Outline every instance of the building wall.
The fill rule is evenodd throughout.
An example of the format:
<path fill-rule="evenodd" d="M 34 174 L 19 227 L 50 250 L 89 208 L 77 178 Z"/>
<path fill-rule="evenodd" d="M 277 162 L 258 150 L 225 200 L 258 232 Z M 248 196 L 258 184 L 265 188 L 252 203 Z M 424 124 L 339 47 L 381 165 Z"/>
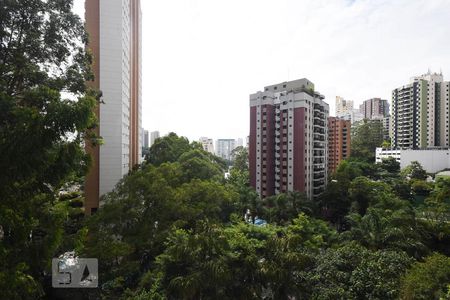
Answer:
<path fill-rule="evenodd" d="M 383 159 L 385 159 L 391 157 L 395 158 L 399 163 L 401 159 L 401 151 L 403 150 L 395 149 L 384 149 L 380 147 L 378 148 L 376 148 L 376 155 L 375 162 L 377 163 L 381 163 Z"/>
<path fill-rule="evenodd" d="M 448 148 L 438 149 L 405 149 L 401 150 L 376 148 L 376 162 L 380 163 L 383 158 L 394 157 L 400 164 L 401 170 L 408 166 L 414 161 L 418 161 L 422 166 L 428 173 L 434 173 L 450 168 L 450 151 Z"/>
<path fill-rule="evenodd" d="M 410 165 L 412 161 L 418 161 L 427 172 L 431 173 L 435 173 L 444 169 L 450 168 L 450 149 L 417 149 L 419 150 L 405 149 L 407 150 L 402 150 L 401 155 L 400 166 L 402 169 Z"/>
<path fill-rule="evenodd" d="M 92 71 L 94 76 L 94 80 L 88 83 L 92 88 L 99 89 L 100 87 L 100 63 L 99 59 L 100 47 L 100 28 L 99 24 L 100 18 L 100 0 L 91 0 L 85 2 L 86 20 L 86 30 L 89 32 L 90 38 L 88 47 L 93 55 Z M 99 146 L 93 145 L 88 141 L 86 141 L 86 152 L 92 156 L 92 164 L 88 174 L 86 175 L 85 188 L 85 200 L 84 204 L 86 213 L 89 214 L 97 209 L 99 205 L 99 189 L 100 173 L 99 169 L 100 163 L 100 153 Z M 98 120 L 101 120 L 100 112 L 100 108 L 97 106 L 95 110 Z M 100 135 L 99 126 L 93 130 L 96 135 Z"/>
<path fill-rule="evenodd" d="M 123 15 L 129 16 L 129 1 L 115 0 L 109 1 L 100 0 L 100 89 L 103 93 L 103 100 L 106 104 L 100 105 L 100 134 L 105 142 L 100 149 L 100 196 L 112 190 L 117 182 L 129 171 L 130 147 L 130 61 L 129 57 L 130 47 L 129 24 L 123 20 Z"/>
<path fill-rule="evenodd" d="M 257 168 L 257 149 L 256 145 L 257 133 L 257 121 L 256 117 L 257 113 L 257 108 L 257 106 L 250 107 L 250 131 L 248 139 L 249 154 L 249 168 L 250 186 L 257 190 L 258 192 L 259 186 L 256 185 L 257 179 L 257 172 L 261 172 Z"/>

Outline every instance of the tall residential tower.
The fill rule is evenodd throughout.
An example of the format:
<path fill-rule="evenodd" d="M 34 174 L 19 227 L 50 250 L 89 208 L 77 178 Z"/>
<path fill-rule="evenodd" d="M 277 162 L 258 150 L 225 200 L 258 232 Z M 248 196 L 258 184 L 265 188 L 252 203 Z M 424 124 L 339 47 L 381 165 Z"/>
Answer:
<path fill-rule="evenodd" d="M 328 117 L 328 170 L 329 174 L 335 172 L 337 168 L 341 161 L 349 158 L 351 149 L 351 121 L 338 118 L 339 117 Z"/>
<path fill-rule="evenodd" d="M 250 95 L 250 128 L 249 151 L 250 179 L 251 184 L 262 197 L 266 197 L 283 192 L 292 191 L 306 192 L 307 197 L 312 198 L 319 195 L 325 189 L 327 177 L 327 160 L 328 152 L 327 122 L 329 107 L 322 96 L 314 90 L 314 84 L 307 79 L 300 79 L 264 87 L 264 90 Z"/>
<path fill-rule="evenodd" d="M 377 98 L 371 98 L 373 99 L 365 100 L 360 106 L 360 111 L 363 115 L 364 119 L 375 120 L 383 120 L 384 118 L 389 116 L 389 106 L 388 101 L 383 99 Z"/>
<path fill-rule="evenodd" d="M 393 90 L 392 95 L 391 138 L 392 146 L 399 149 L 436 147 L 449 146 L 449 92 L 450 82 L 444 82 L 442 74 L 428 72 L 427 74 L 412 78 L 410 83 Z"/>
<path fill-rule="evenodd" d="M 141 84 L 141 15 L 140 0 L 86 0 L 85 5 L 86 12 L 85 17 L 87 30 L 90 38 L 88 46 L 93 53 L 93 72 L 96 78 L 90 85 L 102 91 L 104 104 L 100 104 L 97 110 L 99 125 L 96 132 L 103 138 L 104 144 L 100 147 L 93 147 L 87 144 L 87 151 L 93 156 L 93 164 L 86 180 L 85 190 L 86 196 L 85 205 L 86 213 L 89 214 L 96 211 L 99 206 L 99 198 L 104 194 L 112 190 L 118 181 L 131 170 L 133 166 L 139 163 L 141 158 Z"/>

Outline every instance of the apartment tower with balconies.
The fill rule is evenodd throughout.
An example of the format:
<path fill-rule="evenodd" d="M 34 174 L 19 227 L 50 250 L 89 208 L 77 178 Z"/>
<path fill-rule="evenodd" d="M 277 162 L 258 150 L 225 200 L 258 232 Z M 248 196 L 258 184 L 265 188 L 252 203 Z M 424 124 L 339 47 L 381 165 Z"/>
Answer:
<path fill-rule="evenodd" d="M 250 121 L 249 154 L 250 179 L 251 185 L 262 198 L 283 192 L 294 191 L 304 192 L 308 198 L 313 198 L 321 194 L 324 190 L 327 182 L 328 162 L 328 140 L 327 119 L 329 112 L 329 106 L 324 100 L 324 96 L 315 91 L 313 83 L 307 79 L 301 79 L 267 86 L 263 90 L 250 95 Z"/>
<path fill-rule="evenodd" d="M 449 147 L 449 106 L 450 102 L 449 93 L 450 82 L 443 81 L 443 75 L 429 72 L 426 74 L 412 78 L 408 84 L 393 90 L 392 95 L 392 105 L 391 126 L 390 133 L 392 146 L 397 149 L 414 149 L 434 147 Z"/>
<path fill-rule="evenodd" d="M 337 168 L 341 161 L 346 159 L 350 157 L 351 147 L 351 121 L 342 119 L 337 117 L 328 117 L 328 173 L 331 174 L 335 172 Z"/>

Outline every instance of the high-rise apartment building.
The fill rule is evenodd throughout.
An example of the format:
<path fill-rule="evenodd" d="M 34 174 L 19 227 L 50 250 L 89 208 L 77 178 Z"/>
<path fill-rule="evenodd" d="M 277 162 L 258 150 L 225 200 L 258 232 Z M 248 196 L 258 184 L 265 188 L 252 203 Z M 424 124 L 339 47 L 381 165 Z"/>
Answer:
<path fill-rule="evenodd" d="M 236 147 L 236 141 L 233 139 L 218 139 L 216 142 L 216 155 L 224 159 L 228 160 L 232 160 L 232 156 L 231 153 Z"/>
<path fill-rule="evenodd" d="M 95 132 L 103 138 L 104 144 L 100 147 L 94 147 L 88 144 L 86 148 L 93 158 L 93 164 L 87 177 L 85 187 L 85 209 L 87 214 L 95 212 L 99 206 L 99 198 L 104 194 L 112 190 L 118 181 L 131 170 L 133 166 L 139 163 L 141 158 L 141 41 L 141 13 L 139 0 L 85 0 L 85 14 L 86 28 L 89 35 L 89 47 L 93 55 L 93 62 L 92 69 L 96 79 L 89 84 L 102 91 L 104 104 L 99 105 L 96 113 L 100 124 Z"/>
<path fill-rule="evenodd" d="M 156 142 L 154 141 L 160 137 L 160 135 L 159 131 L 154 131 L 150 133 L 150 147 Z"/>
<path fill-rule="evenodd" d="M 144 148 L 148 148 L 149 146 L 149 131 L 147 130 L 143 130 L 143 138 L 142 136 L 143 146 Z"/>
<path fill-rule="evenodd" d="M 353 124 L 360 121 L 364 119 L 363 115 L 361 114 L 359 109 L 354 109 L 354 104 L 352 100 L 346 100 L 342 97 L 338 96 L 336 96 L 336 103 L 335 101 L 336 106 L 335 111 L 336 109 L 336 117 L 338 117 L 345 120 L 348 120 Z"/>
<path fill-rule="evenodd" d="M 328 170 L 329 174 L 335 172 L 340 162 L 345 159 L 349 158 L 351 150 L 351 122 L 337 117 L 328 117 Z"/>
<path fill-rule="evenodd" d="M 244 145 L 244 143 L 243 138 L 238 138 L 236 141 L 236 147 L 243 147 Z"/>
<path fill-rule="evenodd" d="M 428 72 L 427 74 L 412 78 L 409 84 L 403 86 L 393 90 L 392 95 L 391 138 L 392 146 L 399 149 L 412 149 L 443 146 L 449 146 L 449 92 L 450 82 L 444 82 L 442 74 Z"/>
<path fill-rule="evenodd" d="M 250 128 L 249 151 L 250 183 L 263 198 L 282 192 L 293 191 L 305 192 L 308 198 L 312 198 L 319 195 L 325 189 L 327 177 L 328 138 L 327 127 L 327 119 L 329 112 L 329 105 L 324 101 L 324 97 L 314 90 L 314 84 L 307 79 L 301 79 L 264 87 L 264 90 L 250 95 Z"/>
<path fill-rule="evenodd" d="M 352 113 L 353 111 L 353 101 L 351 100 L 346 100 L 342 97 L 338 96 L 336 96 L 335 108 L 337 117 L 343 117 L 344 115 L 348 115 Z"/>
<path fill-rule="evenodd" d="M 365 100 L 360 106 L 360 111 L 362 114 L 364 119 L 375 120 L 381 120 L 384 118 L 389 116 L 389 105 L 387 100 L 385 100 L 378 98 L 371 98 L 373 99 Z"/>
<path fill-rule="evenodd" d="M 203 149 L 208 152 L 214 154 L 214 152 L 213 139 L 212 139 L 205 137 L 201 137 L 199 140 L 199 141 L 202 145 Z"/>

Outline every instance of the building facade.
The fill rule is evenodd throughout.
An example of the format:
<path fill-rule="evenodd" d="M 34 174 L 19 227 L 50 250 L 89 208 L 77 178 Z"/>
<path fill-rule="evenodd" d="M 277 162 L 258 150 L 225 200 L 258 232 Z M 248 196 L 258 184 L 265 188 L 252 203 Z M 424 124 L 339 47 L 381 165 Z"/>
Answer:
<path fill-rule="evenodd" d="M 214 150 L 213 139 L 212 139 L 205 137 L 201 137 L 199 140 L 199 141 L 202 145 L 203 149 L 208 152 L 213 154 L 215 153 Z"/>
<path fill-rule="evenodd" d="M 154 131 L 150 133 L 150 147 L 156 142 L 154 141 L 160 137 L 160 135 L 159 131 Z"/>
<path fill-rule="evenodd" d="M 387 100 L 385 100 L 378 98 L 371 98 L 373 99 L 365 100 L 360 106 L 360 111 L 362 114 L 364 119 L 375 120 L 375 119 L 380 120 L 384 118 L 389 116 L 389 104 Z"/>
<path fill-rule="evenodd" d="M 216 142 L 216 155 L 226 160 L 232 160 L 232 152 L 236 147 L 236 141 L 233 139 L 218 139 Z"/>
<path fill-rule="evenodd" d="M 442 74 L 428 72 L 427 74 L 412 78 L 410 83 L 393 90 L 392 95 L 391 138 L 393 147 L 401 149 L 406 149 L 410 148 L 414 149 L 432 147 L 449 146 L 449 92 L 450 82 L 444 82 Z"/>
<path fill-rule="evenodd" d="M 85 0 L 85 13 L 86 28 L 90 38 L 88 46 L 93 55 L 93 63 L 92 68 L 95 78 L 91 86 L 102 91 L 104 104 L 100 104 L 96 111 L 99 123 L 96 133 L 102 137 L 104 142 L 102 146 L 86 145 L 87 152 L 92 155 L 93 163 L 85 182 L 85 210 L 88 215 L 98 209 L 100 197 L 113 189 L 117 182 L 137 164 L 140 163 L 142 139 L 141 128 L 141 14 L 140 0 Z"/>
<path fill-rule="evenodd" d="M 145 148 L 149 148 L 150 144 L 149 146 L 149 131 L 147 130 L 143 130 L 143 138 L 142 136 L 143 146 Z"/>
<path fill-rule="evenodd" d="M 438 148 L 414 149 L 388 149 L 376 148 L 376 163 L 381 163 L 382 159 L 386 158 L 391 157 L 395 158 L 400 164 L 400 168 L 403 169 L 408 166 L 414 161 L 419 162 L 425 170 L 429 173 L 436 173 L 445 169 L 450 169 L 450 150 L 448 147 Z"/>
<path fill-rule="evenodd" d="M 338 96 L 336 96 L 336 100 L 335 105 L 336 114 L 334 114 L 338 117 L 342 117 L 348 115 L 350 115 L 353 111 L 354 107 L 353 102 L 352 100 L 346 100 L 342 97 Z"/>
<path fill-rule="evenodd" d="M 351 150 L 351 122 L 337 117 L 328 117 L 328 173 L 331 174 L 336 171 L 337 168 L 341 161 L 349 158 Z"/>
<path fill-rule="evenodd" d="M 307 79 L 301 79 L 264 87 L 264 90 L 250 95 L 250 122 L 249 155 L 250 179 L 251 185 L 261 197 L 266 197 L 283 192 L 292 191 L 305 192 L 308 198 L 313 198 L 321 194 L 326 185 L 327 177 L 328 138 L 327 119 L 329 112 L 329 106 L 324 100 L 323 96 L 314 91 L 314 84 Z"/>

